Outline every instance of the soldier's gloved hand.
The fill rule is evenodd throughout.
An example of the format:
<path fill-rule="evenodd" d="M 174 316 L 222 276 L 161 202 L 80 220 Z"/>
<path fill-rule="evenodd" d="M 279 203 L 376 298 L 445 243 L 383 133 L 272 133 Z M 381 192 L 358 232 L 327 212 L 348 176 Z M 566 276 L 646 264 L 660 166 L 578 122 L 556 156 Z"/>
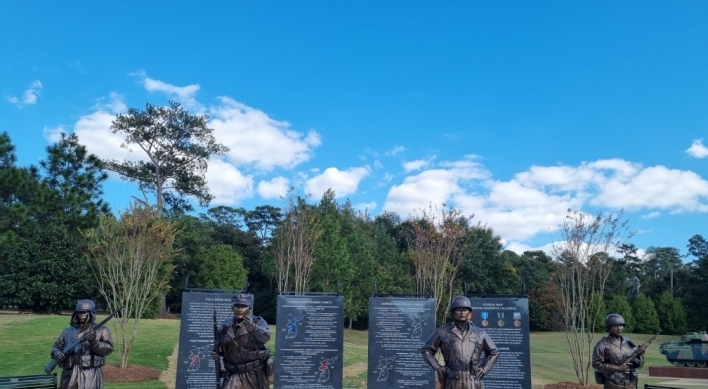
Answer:
<path fill-rule="evenodd" d="M 476 371 L 475 376 L 477 379 L 481 380 L 484 376 L 485 374 L 483 370 L 481 369 L 480 369 Z"/>
<path fill-rule="evenodd" d="M 216 361 L 219 361 L 220 357 L 218 353 L 213 351 L 211 353 L 212 358 Z"/>
<path fill-rule="evenodd" d="M 441 374 L 446 375 L 449 370 L 450 369 L 445 366 L 441 366 L 435 371 Z"/>
<path fill-rule="evenodd" d="M 624 373 L 628 373 L 627 374 L 631 372 L 631 363 L 624 363 L 626 364 L 616 365 L 615 366 L 617 371 Z"/>
<path fill-rule="evenodd" d="M 94 330 L 90 330 L 85 334 L 84 339 L 93 345 L 94 344 L 97 342 L 96 337 L 96 333 Z"/>
<path fill-rule="evenodd" d="M 54 352 L 54 359 L 58 361 L 58 362 L 62 362 L 66 360 L 66 356 L 62 351 L 58 350 Z"/>
<path fill-rule="evenodd" d="M 256 325 L 255 324 L 250 318 L 251 317 L 245 317 L 243 321 L 242 320 L 242 324 L 247 331 L 251 332 L 255 330 L 256 329 Z"/>
<path fill-rule="evenodd" d="M 637 351 L 638 356 L 640 356 L 640 357 L 644 355 L 646 351 L 645 349 L 641 348 L 640 347 Z"/>

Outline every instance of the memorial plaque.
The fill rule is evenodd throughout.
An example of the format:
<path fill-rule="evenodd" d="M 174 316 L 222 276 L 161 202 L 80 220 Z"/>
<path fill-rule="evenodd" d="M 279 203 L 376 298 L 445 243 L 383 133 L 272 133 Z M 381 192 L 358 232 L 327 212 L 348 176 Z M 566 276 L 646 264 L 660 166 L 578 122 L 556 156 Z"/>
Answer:
<path fill-rule="evenodd" d="M 435 384 L 435 374 L 424 361 L 420 350 L 426 340 L 435 330 L 435 300 L 430 298 L 378 297 L 371 297 L 369 302 L 368 380 L 367 387 L 374 389 L 411 388 L 433 388 Z"/>
<path fill-rule="evenodd" d="M 277 302 L 275 377 L 274 387 L 278 389 L 319 389 L 342 388 L 343 361 L 344 296 L 301 296 L 279 295 Z"/>
<path fill-rule="evenodd" d="M 494 342 L 499 351 L 499 357 L 496 364 L 483 380 L 485 389 L 531 389 L 530 353 L 529 332 L 528 298 L 512 297 L 496 297 L 492 298 L 470 298 L 472 306 L 473 324 L 484 329 Z"/>
<path fill-rule="evenodd" d="M 182 310 L 180 327 L 176 389 L 215 389 L 215 365 L 211 353 L 214 347 L 213 316 L 216 309 L 217 315 L 217 322 L 219 326 L 225 320 L 233 315 L 231 308 L 231 299 L 234 293 L 218 292 L 194 292 L 184 291 L 182 299 Z"/>

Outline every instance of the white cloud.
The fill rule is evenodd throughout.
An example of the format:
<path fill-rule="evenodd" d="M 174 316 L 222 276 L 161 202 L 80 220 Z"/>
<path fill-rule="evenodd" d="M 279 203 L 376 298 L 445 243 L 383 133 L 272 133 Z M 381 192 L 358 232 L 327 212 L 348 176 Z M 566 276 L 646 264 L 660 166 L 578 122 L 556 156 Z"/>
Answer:
<path fill-rule="evenodd" d="M 362 203 L 354 205 L 353 207 L 358 210 L 362 212 L 366 212 L 369 213 L 376 209 L 377 205 L 376 201 L 371 201 L 373 202 Z"/>
<path fill-rule="evenodd" d="M 430 160 L 417 159 L 419 160 L 408 161 L 403 163 L 403 168 L 405 172 L 407 172 L 416 171 L 426 167 L 430 164 Z"/>
<path fill-rule="evenodd" d="M 521 256 L 525 251 L 542 251 L 551 257 L 553 254 L 553 242 L 540 247 L 532 247 L 522 243 L 518 242 L 510 242 L 505 245 L 504 249 L 512 251 Z"/>
<path fill-rule="evenodd" d="M 100 158 L 110 160 L 128 160 L 135 161 L 143 159 L 146 155 L 138 148 L 132 152 L 128 149 L 119 147 L 124 141 L 124 136 L 117 134 L 113 134 L 110 128 L 117 113 L 124 113 L 126 107 L 120 95 L 113 93 L 106 100 L 101 102 L 94 107 L 96 111 L 81 117 L 74 126 L 73 132 L 78 136 L 80 142 L 87 147 L 87 150 Z"/>
<path fill-rule="evenodd" d="M 318 198 L 328 189 L 334 190 L 337 198 L 345 197 L 355 192 L 361 180 L 370 174 L 370 169 L 367 167 L 355 167 L 344 170 L 340 170 L 334 167 L 326 168 L 322 174 L 307 180 L 305 187 L 306 193 Z"/>
<path fill-rule="evenodd" d="M 642 219 L 646 219 L 646 220 L 655 218 L 660 216 L 661 214 L 661 213 L 657 211 L 653 211 L 651 212 L 650 212 L 641 216 Z"/>
<path fill-rule="evenodd" d="M 51 143 L 55 143 L 59 141 L 61 138 L 61 133 L 67 133 L 66 129 L 61 125 L 59 125 L 59 126 L 51 128 L 45 126 L 43 130 L 43 134 L 45 138 L 46 139 Z"/>
<path fill-rule="evenodd" d="M 406 150 L 406 148 L 402 146 L 395 146 L 390 150 L 386 151 L 384 155 L 389 156 L 394 156 Z"/>
<path fill-rule="evenodd" d="M 8 101 L 16 105 L 21 108 L 28 105 L 32 105 L 36 104 L 39 94 L 39 90 L 43 88 L 42 83 L 38 80 L 34 80 L 30 85 L 27 90 L 23 92 L 20 98 L 13 96 L 7 97 Z"/>
<path fill-rule="evenodd" d="M 601 208 L 607 211 L 626 209 L 630 211 L 647 210 L 646 218 L 652 217 L 660 210 L 667 210 L 672 213 L 685 212 L 708 212 L 708 182 L 694 172 L 671 169 L 661 166 L 644 167 L 638 164 L 618 159 L 600 160 L 575 166 L 533 166 L 527 171 L 518 173 L 509 181 L 493 180 L 482 166 L 469 158 L 458 161 L 448 161 L 404 178 L 402 184 L 391 186 L 383 209 L 406 215 L 429 204 L 446 204 L 463 210 L 466 215 L 475 214 L 474 219 L 493 228 L 498 235 L 512 242 L 519 242 L 537 235 L 556 231 L 565 218 L 567 208 L 581 210 L 585 207 Z"/>
<path fill-rule="evenodd" d="M 612 176 L 600 185 L 598 195 L 592 200 L 591 204 L 619 209 L 624 208 L 631 210 L 636 210 L 646 208 L 666 209 L 675 212 L 693 211 L 708 212 L 708 205 L 705 200 L 708 199 L 708 182 L 693 172 L 667 168 L 663 166 L 651 166 L 643 169 L 633 176 L 625 177 Z"/>
<path fill-rule="evenodd" d="M 257 189 L 258 194 L 265 199 L 274 199 L 282 197 L 286 195 L 289 188 L 289 179 L 279 176 L 267 181 L 265 180 L 259 182 Z"/>
<path fill-rule="evenodd" d="M 169 98 L 178 102 L 191 111 L 202 114 L 206 110 L 195 98 L 196 93 L 200 90 L 200 84 L 192 84 L 181 87 L 148 77 L 143 70 L 130 74 L 138 78 L 147 91 L 152 92 L 158 92 L 165 93 Z"/>
<path fill-rule="evenodd" d="M 702 144 L 703 139 L 698 139 L 693 141 L 692 145 L 684 152 L 695 158 L 704 158 L 708 157 L 708 148 Z"/>
<path fill-rule="evenodd" d="M 219 159 L 212 159 L 209 163 L 207 172 L 205 176 L 210 193 L 214 197 L 212 204 L 233 204 L 245 199 L 253 196 L 253 188 L 254 180 L 251 175 L 245 176 L 235 167 Z"/>
<path fill-rule="evenodd" d="M 425 207 L 430 203 L 441 205 L 456 196 L 467 194 L 465 189 L 470 184 L 478 184 L 486 179 L 491 175 L 479 163 L 468 160 L 448 162 L 441 163 L 442 168 L 426 170 L 413 176 L 406 177 L 402 184 L 391 187 L 384 205 L 384 210 L 396 212 L 402 215 L 407 215 L 417 209 Z"/>
<path fill-rule="evenodd" d="M 314 130 L 306 134 L 292 130 L 289 123 L 273 119 L 260 110 L 247 106 L 228 97 L 220 98 L 220 105 L 209 108 L 212 116 L 209 126 L 214 129 L 216 139 L 230 148 L 227 158 L 237 166 L 250 165 L 261 171 L 269 171 L 277 167 L 290 169 L 312 158 L 314 148 L 321 144 L 320 136 Z"/>

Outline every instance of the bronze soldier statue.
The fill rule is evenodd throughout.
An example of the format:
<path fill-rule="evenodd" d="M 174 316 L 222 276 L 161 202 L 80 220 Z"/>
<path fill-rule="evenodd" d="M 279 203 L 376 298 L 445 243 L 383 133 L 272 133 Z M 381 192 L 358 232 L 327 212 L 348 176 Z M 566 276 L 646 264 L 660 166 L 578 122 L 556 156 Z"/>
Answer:
<path fill-rule="evenodd" d="M 70 326 L 63 331 L 55 343 L 50 355 L 63 369 L 60 380 L 59 389 L 102 389 L 104 385 L 102 367 L 105 363 L 105 357 L 113 351 L 113 344 L 109 329 L 103 325 L 93 328 L 96 315 L 94 302 L 90 300 L 79 300 L 71 319 Z M 80 337 L 85 339 L 79 343 L 68 353 L 61 351 Z"/>
<path fill-rule="evenodd" d="M 598 384 L 603 384 L 605 389 L 636 389 L 638 380 L 636 369 L 643 367 L 645 349 L 636 345 L 629 339 L 621 335 L 625 325 L 625 320 L 621 315 L 614 313 L 606 317 L 606 324 L 609 334 L 598 341 L 594 348 L 593 354 L 592 365 L 595 370 L 595 377 Z"/>
<path fill-rule="evenodd" d="M 272 360 L 269 356 L 269 350 L 264 346 L 270 339 L 269 329 L 265 320 L 258 316 L 253 316 L 251 312 L 252 306 L 252 299 L 250 295 L 242 293 L 232 297 L 232 308 L 233 316 L 222 323 L 217 334 L 218 341 L 217 347 L 218 351 L 211 354 L 217 361 L 222 355 L 226 372 L 221 389 L 267 389 L 269 385 L 268 378 L 272 371 Z"/>
<path fill-rule="evenodd" d="M 484 330 L 469 323 L 469 317 L 471 310 L 471 304 L 469 298 L 462 296 L 457 296 L 452 300 L 451 309 L 454 321 L 438 328 L 430 337 L 421 349 L 425 361 L 437 374 L 443 389 L 484 389 L 482 379 L 494 365 L 498 357 L 498 351 L 494 343 Z M 445 365 L 441 366 L 435 356 L 439 348 L 441 351 Z"/>

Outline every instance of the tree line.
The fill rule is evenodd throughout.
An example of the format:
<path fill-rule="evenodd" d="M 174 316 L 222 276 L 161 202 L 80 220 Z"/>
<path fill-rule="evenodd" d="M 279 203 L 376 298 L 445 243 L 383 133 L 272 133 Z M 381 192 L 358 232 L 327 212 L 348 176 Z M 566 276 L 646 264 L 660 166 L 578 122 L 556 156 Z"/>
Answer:
<path fill-rule="evenodd" d="M 207 157 L 224 153 L 228 149 L 215 143 L 206 125 L 208 117 L 187 115 L 175 102 L 165 109 L 148 105 L 146 111 L 132 110 L 114 120 L 113 131 L 127 134 L 127 142 L 145 150 L 149 158 L 141 163 L 101 160 L 87 152 L 75 135 L 64 135 L 47 149 L 47 156 L 36 166 L 18 166 L 14 147 L 7 133 L 0 134 L 0 305 L 39 312 L 54 312 L 70 308 L 80 298 L 90 297 L 107 305 L 115 293 L 106 282 L 107 258 L 120 258 L 126 247 L 167 247 L 150 255 L 162 258 L 153 266 L 151 283 L 141 285 L 145 305 L 134 310 L 133 317 L 155 317 L 164 309 L 179 313 L 184 288 L 246 289 L 255 295 L 255 312 L 274 324 L 276 295 L 283 292 L 338 292 L 344 296 L 346 324 L 352 328 L 366 328 L 368 319 L 368 299 L 373 293 L 435 296 L 439 322 L 445 320 L 450 297 L 460 294 L 527 294 L 532 331 L 560 330 L 575 325 L 563 313 L 563 270 L 568 260 L 561 251 L 552 257 L 541 251 L 527 251 L 520 255 L 506 249 L 492 227 L 474 221 L 473 217 L 441 204 L 412 211 L 411 216 L 387 212 L 374 216 L 354 208 L 348 200 L 339 203 L 330 189 L 318 201 L 290 191 L 280 207 L 265 204 L 252 209 L 218 206 L 196 214 L 185 199 L 193 196 L 204 206 L 211 200 L 203 176 Z M 640 259 L 637 247 L 624 241 L 613 250 L 602 250 L 580 265 L 587 270 L 600 262 L 608 266 L 603 288 L 590 290 L 588 301 L 599 316 L 615 311 L 626 316 L 630 331 L 651 332 L 661 327 L 665 333 L 680 334 L 687 330 L 704 330 L 708 321 L 708 242 L 698 233 L 688 240 L 686 256 L 674 247 L 649 247 Z M 115 214 L 103 199 L 102 185 L 109 169 L 138 184 L 147 196 Z M 157 206 L 150 206 L 147 194 L 157 195 Z M 119 242 L 124 246 L 112 247 L 108 242 Z M 124 272 L 127 262 L 117 264 Z M 142 233 L 151 239 L 138 240 Z"/>

